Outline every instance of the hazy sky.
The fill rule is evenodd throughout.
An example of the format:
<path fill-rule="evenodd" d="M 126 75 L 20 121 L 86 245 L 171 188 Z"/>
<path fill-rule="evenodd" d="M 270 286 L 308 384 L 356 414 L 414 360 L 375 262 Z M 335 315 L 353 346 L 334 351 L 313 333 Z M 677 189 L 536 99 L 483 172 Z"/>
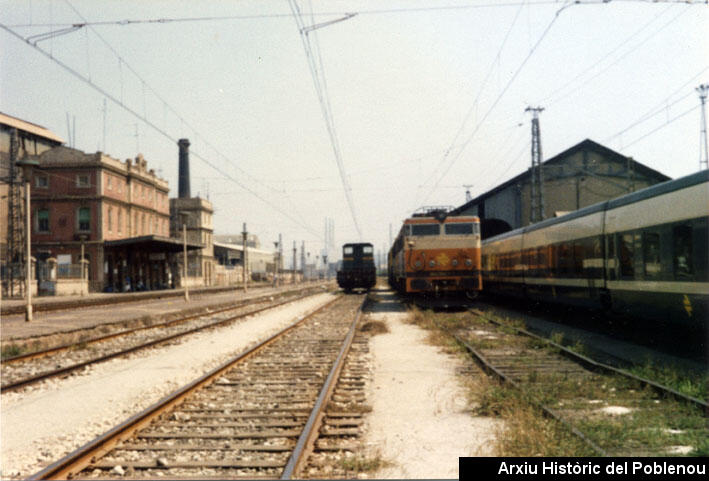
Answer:
<path fill-rule="evenodd" d="M 287 251 L 304 240 L 311 255 L 321 254 L 325 217 L 334 218 L 336 251 L 343 242 L 359 240 L 352 209 L 365 239 L 381 250 L 388 249 L 390 224 L 395 236 L 404 218 L 421 205 L 461 205 L 468 184 L 474 197 L 527 169 L 530 163 L 530 116 L 524 108 L 541 105 L 542 150 L 546 160 L 587 137 L 674 178 L 692 173 L 699 168 L 700 107 L 696 86 L 709 82 L 709 5 L 697 2 L 589 1 L 582 4 L 538 0 L 298 1 L 305 26 L 358 15 L 308 33 L 314 59 L 324 78 L 342 164 L 352 194 L 350 209 L 297 24 L 288 1 L 207 1 L 1 0 L 0 9 L 0 111 L 44 126 L 68 140 L 67 115 L 75 125 L 76 147 L 87 152 L 101 150 L 121 160 L 141 154 L 177 192 L 177 139 L 187 137 L 192 142 L 192 194 L 207 197 L 214 203 L 216 234 L 240 232 L 244 221 L 268 249 L 282 232 Z M 93 24 L 62 35 L 29 38 L 38 47 L 103 91 L 97 90 L 10 32 L 26 38 L 86 22 Z"/>

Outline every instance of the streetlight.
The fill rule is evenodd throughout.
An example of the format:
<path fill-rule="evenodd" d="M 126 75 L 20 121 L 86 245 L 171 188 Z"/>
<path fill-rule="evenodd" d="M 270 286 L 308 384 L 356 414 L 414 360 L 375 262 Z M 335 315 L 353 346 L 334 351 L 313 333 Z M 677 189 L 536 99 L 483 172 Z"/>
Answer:
<path fill-rule="evenodd" d="M 183 273 L 184 295 L 185 302 L 189 302 L 189 296 L 187 278 L 187 255 L 186 232 L 186 224 L 188 216 L 188 212 L 180 211 L 178 214 L 182 222 L 183 238 Z"/>
<path fill-rule="evenodd" d="M 33 320 L 32 303 L 32 288 L 31 284 L 32 278 L 31 233 L 31 220 L 30 199 L 31 179 L 33 168 L 39 167 L 39 161 L 26 159 L 15 162 L 22 170 L 25 181 L 26 211 L 26 236 L 27 240 L 26 253 L 26 261 L 27 265 L 26 276 L 26 312 L 25 321 L 29 322 Z"/>

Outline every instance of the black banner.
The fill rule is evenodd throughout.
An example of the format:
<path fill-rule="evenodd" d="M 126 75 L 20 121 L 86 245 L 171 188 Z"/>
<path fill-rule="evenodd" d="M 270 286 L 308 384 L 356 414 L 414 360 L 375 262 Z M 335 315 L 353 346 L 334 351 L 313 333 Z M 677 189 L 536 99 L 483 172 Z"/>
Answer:
<path fill-rule="evenodd" d="M 524 478 L 529 479 L 599 479 L 603 478 L 622 479 L 707 479 L 707 468 L 709 458 L 689 457 L 587 458 L 498 458 L 482 457 L 478 458 L 463 457 L 459 459 L 459 479 L 465 479 L 490 477 L 500 479 Z"/>

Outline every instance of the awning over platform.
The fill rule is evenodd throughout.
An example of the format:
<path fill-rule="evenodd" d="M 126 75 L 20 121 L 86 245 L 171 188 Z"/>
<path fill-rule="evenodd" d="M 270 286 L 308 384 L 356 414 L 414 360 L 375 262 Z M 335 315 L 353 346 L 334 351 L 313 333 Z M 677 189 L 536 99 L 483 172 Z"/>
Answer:
<path fill-rule="evenodd" d="M 149 235 L 116 240 L 104 241 L 105 248 L 118 247 L 127 247 L 148 250 L 152 252 L 158 251 L 174 253 L 175 252 L 181 252 L 183 249 L 183 240 L 178 238 L 173 238 L 154 235 Z M 197 250 L 203 247 L 201 244 L 186 242 L 187 250 Z"/>

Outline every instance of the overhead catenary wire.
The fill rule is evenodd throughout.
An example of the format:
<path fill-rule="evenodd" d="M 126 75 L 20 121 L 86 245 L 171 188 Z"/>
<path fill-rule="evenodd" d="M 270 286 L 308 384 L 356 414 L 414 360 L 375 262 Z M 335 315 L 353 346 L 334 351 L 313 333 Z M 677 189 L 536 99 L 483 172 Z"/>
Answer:
<path fill-rule="evenodd" d="M 558 5 L 560 0 L 542 0 L 534 1 L 520 0 L 518 1 L 472 3 L 457 5 L 444 5 L 413 7 L 387 8 L 350 11 L 330 11 L 314 12 L 310 15 L 319 17 L 332 16 L 342 16 L 353 13 L 360 15 L 379 15 L 415 13 L 424 13 L 436 11 L 454 11 L 495 8 L 507 8 L 527 5 L 532 6 L 545 6 Z M 243 20 L 274 19 L 292 18 L 292 13 L 274 13 L 272 14 L 233 15 L 226 15 L 195 17 L 165 17 L 145 19 L 121 19 L 87 22 L 83 25 L 102 26 L 124 26 L 146 24 L 159 24 Z M 572 0 L 574 4 L 587 5 L 614 3 L 674 4 L 701 5 L 706 5 L 709 0 Z M 31 23 L 6 25 L 10 28 L 64 27 L 75 25 L 68 23 Z"/>
<path fill-rule="evenodd" d="M 632 40 L 669 11 L 673 7 L 670 5 L 656 14 L 652 19 L 630 34 L 602 57 L 594 62 L 565 83 L 551 92 L 539 102 L 545 105 L 551 105 L 557 101 L 553 98 L 556 94 L 562 91 L 589 72 Z M 576 90 L 575 88 L 572 92 Z M 565 96 L 569 94 L 568 92 Z"/>
<path fill-rule="evenodd" d="M 597 72 L 592 76 L 586 80 L 579 86 L 556 98 L 553 98 L 544 104 L 549 105 L 555 104 L 573 94 L 592 81 L 597 78 L 610 68 L 618 63 L 640 47 L 647 45 L 647 41 L 659 33 L 673 23 L 683 15 L 689 11 L 690 6 L 688 6 L 648 35 L 637 43 L 636 45 Z"/>
<path fill-rule="evenodd" d="M 0 23 L 0 29 L 4 30 L 14 37 L 24 42 L 55 63 L 75 77 L 106 97 L 129 113 L 149 126 L 159 134 L 174 143 L 178 140 L 151 121 L 104 89 L 97 85 L 89 79 L 71 67 L 38 46 L 26 41 L 22 36 L 4 24 Z M 269 200 L 260 195 L 252 189 L 240 182 L 196 151 L 191 151 L 192 155 L 201 160 L 207 165 L 241 188 L 296 224 L 304 228 L 312 234 L 319 237 L 319 233 L 311 227 L 294 218 L 291 214 Z"/>
<path fill-rule="evenodd" d="M 637 143 L 658 131 L 666 127 L 672 123 L 682 118 L 696 110 L 700 108 L 700 105 L 695 105 L 670 119 L 663 124 L 655 128 L 641 136 L 637 138 L 625 146 L 625 149 Z"/>
<path fill-rule="evenodd" d="M 450 146 L 446 150 L 442 158 L 433 170 L 430 176 L 422 183 L 425 185 L 436 175 L 438 168 L 444 164 L 451 152 L 458 139 L 462 133 L 472 114 L 477 108 L 480 98 L 493 72 L 501 57 L 502 52 L 519 17 L 523 9 L 524 3 L 518 9 L 514 17 L 498 50 L 497 54 L 493 60 L 472 104 L 465 116 L 463 121 L 454 136 Z"/>
<path fill-rule="evenodd" d="M 305 51 L 307 60 L 318 98 L 333 152 L 340 176 L 345 196 L 358 236 L 362 240 L 362 234 L 351 190 L 345 169 L 335 126 L 322 59 L 317 43 L 317 37 L 314 41 L 315 50 L 310 40 L 310 35 L 314 30 L 309 29 L 305 26 L 300 8 L 295 0 L 289 0 L 289 5 L 297 25 Z"/>
<path fill-rule="evenodd" d="M 463 147 L 459 150 L 457 155 L 452 158 L 434 185 L 428 192 L 424 198 L 423 203 L 427 199 L 446 175 L 465 150 L 467 146 L 473 139 L 481 127 L 506 93 L 509 88 L 547 35 L 563 11 L 569 7 L 578 3 L 567 3 L 557 10 L 554 16 L 531 49 L 488 109 L 483 116 L 478 122 L 472 132 L 463 143 Z"/>
<path fill-rule="evenodd" d="M 669 100 L 686 87 L 692 83 L 709 69 L 709 65 L 707 65 L 690 79 L 675 90 L 669 95 L 664 98 L 649 109 L 635 121 L 620 131 L 604 139 L 604 142 L 608 142 L 624 134 L 635 127 L 643 123 L 653 117 L 665 111 L 670 107 L 695 94 L 693 91 L 688 91 L 686 94 L 668 104 Z"/>
<path fill-rule="evenodd" d="M 96 29 L 92 28 L 93 24 L 87 21 L 87 19 L 71 4 L 70 0 L 64 0 L 67 5 L 82 19 L 84 23 L 76 25 L 88 26 L 91 30 L 112 53 L 119 61 L 119 67 L 121 75 L 121 86 L 123 83 L 122 69 L 123 65 L 140 81 L 143 89 L 143 108 L 145 113 L 145 88 L 160 101 L 181 123 L 195 134 L 199 140 L 240 172 L 248 177 L 256 183 L 272 190 L 271 187 L 242 169 L 218 149 L 202 135 L 198 132 L 196 128 L 189 122 L 154 88 L 124 59 L 121 55 Z M 121 100 L 123 100 L 123 92 L 121 92 Z"/>

